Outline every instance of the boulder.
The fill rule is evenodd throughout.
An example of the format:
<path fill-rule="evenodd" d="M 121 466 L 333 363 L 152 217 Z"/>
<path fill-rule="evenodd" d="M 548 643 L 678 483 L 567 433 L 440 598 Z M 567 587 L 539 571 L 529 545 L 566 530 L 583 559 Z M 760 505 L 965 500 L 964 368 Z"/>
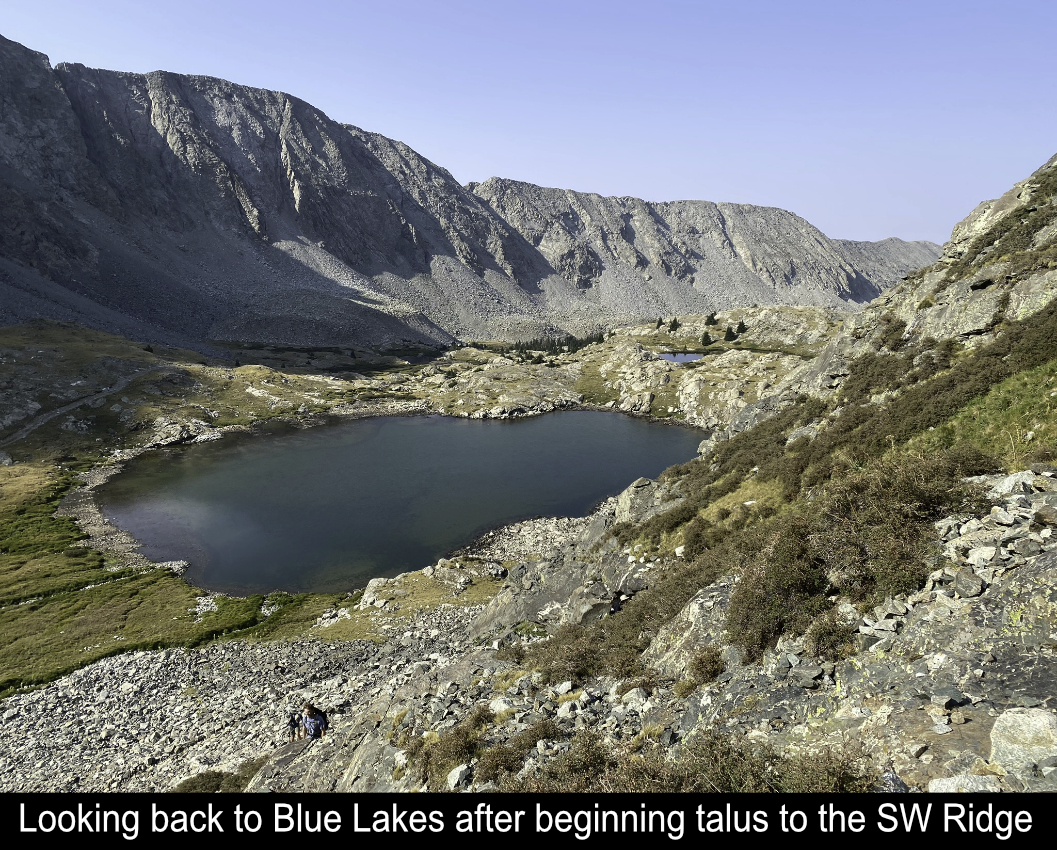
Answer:
<path fill-rule="evenodd" d="M 618 495 L 616 511 L 616 522 L 632 522 L 639 521 L 639 516 L 652 508 L 658 487 L 657 483 L 647 478 L 639 478 Z"/>
<path fill-rule="evenodd" d="M 789 676 L 794 682 L 801 687 L 807 689 L 813 689 L 819 686 L 819 680 L 823 674 L 822 668 L 813 664 L 801 664 L 791 668 Z"/>
<path fill-rule="evenodd" d="M 980 776 L 969 774 L 963 774 L 953 777 L 932 779 L 928 785 L 928 792 L 933 793 L 977 793 L 986 792 L 994 793 L 1002 791 L 998 776 Z"/>
<path fill-rule="evenodd" d="M 967 567 L 960 570 L 956 573 L 953 585 L 954 589 L 959 596 L 965 598 L 977 597 L 983 592 L 983 581 L 975 573 L 971 568 Z"/>
<path fill-rule="evenodd" d="M 1036 477 L 1036 473 L 1029 471 L 1021 471 L 1005 477 L 994 483 L 987 495 L 992 498 L 1016 494 L 1027 494 L 1033 492 L 1033 483 Z"/>
<path fill-rule="evenodd" d="M 1035 520 L 1041 524 L 1052 526 L 1057 526 L 1057 507 L 1046 503 L 1038 505 L 1035 511 Z"/>
<path fill-rule="evenodd" d="M 464 763 L 457 766 L 448 773 L 446 780 L 446 786 L 449 791 L 454 791 L 467 784 L 472 773 L 472 769 L 469 764 Z"/>
<path fill-rule="evenodd" d="M 625 693 L 621 698 L 621 702 L 625 705 L 636 710 L 642 706 L 648 698 L 648 695 L 644 689 L 640 687 L 636 687 Z"/>
<path fill-rule="evenodd" d="M 991 762 L 999 764 L 1009 771 L 1020 772 L 1057 755 L 1057 714 L 1048 710 L 1037 708 L 1013 708 L 1002 713 L 996 720 L 991 732 Z"/>
<path fill-rule="evenodd" d="M 1022 537 L 1013 542 L 1009 547 L 1012 551 L 1024 557 L 1031 557 L 1038 554 L 1041 550 L 1041 546 L 1037 541 L 1027 537 Z"/>

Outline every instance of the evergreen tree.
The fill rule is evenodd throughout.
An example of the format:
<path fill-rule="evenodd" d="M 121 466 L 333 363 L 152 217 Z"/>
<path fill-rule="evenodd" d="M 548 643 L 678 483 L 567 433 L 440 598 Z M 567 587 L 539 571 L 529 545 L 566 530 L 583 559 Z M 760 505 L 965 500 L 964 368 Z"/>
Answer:
<path fill-rule="evenodd" d="M 660 329 L 662 327 L 663 323 L 663 318 L 659 317 L 658 317 L 656 324 L 656 329 Z"/>
<path fill-rule="evenodd" d="M 681 326 L 677 318 L 673 318 L 668 325 L 668 329 L 669 333 L 673 333 Z"/>
<path fill-rule="evenodd" d="M 710 345 L 713 341 L 711 335 L 706 330 L 702 335 L 701 339 L 701 343 L 702 347 L 706 347 Z"/>
<path fill-rule="evenodd" d="M 747 328 L 743 321 L 740 319 L 736 329 L 736 333 L 740 334 L 746 332 Z"/>
<path fill-rule="evenodd" d="M 737 339 L 737 335 L 735 331 L 728 325 L 725 332 L 724 337 L 724 341 L 729 342 L 733 341 Z"/>
<path fill-rule="evenodd" d="M 705 326 L 710 326 L 718 324 L 718 320 L 716 318 L 716 314 L 713 312 L 706 317 L 705 322 Z"/>

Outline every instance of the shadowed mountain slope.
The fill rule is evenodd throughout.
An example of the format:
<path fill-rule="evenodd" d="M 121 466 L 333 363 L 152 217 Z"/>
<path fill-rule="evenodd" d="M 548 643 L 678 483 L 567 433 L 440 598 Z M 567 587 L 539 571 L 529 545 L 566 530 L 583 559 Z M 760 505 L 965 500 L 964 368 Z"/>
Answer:
<path fill-rule="evenodd" d="M 699 311 L 744 303 L 804 303 L 834 305 L 864 301 L 937 253 L 929 243 L 843 243 L 829 239 L 803 220 L 782 210 L 702 202 L 650 204 L 632 199 L 606 199 L 495 179 L 469 188 L 401 143 L 332 120 L 311 105 L 288 95 L 197 76 L 121 73 L 65 64 L 52 68 L 47 57 L 0 37 L 0 323 L 15 323 L 38 317 L 72 321 L 134 337 L 200 345 L 213 340 L 308 345 L 376 346 L 451 342 L 453 337 L 514 339 L 588 328 L 665 313 Z"/>

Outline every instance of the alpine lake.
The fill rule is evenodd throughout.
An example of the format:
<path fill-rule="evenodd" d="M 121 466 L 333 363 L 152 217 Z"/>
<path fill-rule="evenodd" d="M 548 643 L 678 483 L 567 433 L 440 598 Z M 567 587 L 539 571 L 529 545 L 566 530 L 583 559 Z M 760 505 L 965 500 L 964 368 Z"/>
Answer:
<path fill-rule="evenodd" d="M 693 459 L 703 434 L 697 430 L 598 411 L 568 411 L 515 420 L 474 420 L 442 416 L 376 417 L 305 430 L 288 429 L 257 435 L 229 435 L 218 441 L 151 452 L 132 461 L 126 470 L 96 491 L 101 509 L 111 521 L 137 538 L 146 556 L 157 561 L 187 560 L 186 578 L 195 586 L 236 595 L 272 592 L 337 592 L 363 586 L 372 578 L 421 569 L 498 526 L 538 516 L 582 516 L 639 477 L 656 477 L 664 468 Z"/>

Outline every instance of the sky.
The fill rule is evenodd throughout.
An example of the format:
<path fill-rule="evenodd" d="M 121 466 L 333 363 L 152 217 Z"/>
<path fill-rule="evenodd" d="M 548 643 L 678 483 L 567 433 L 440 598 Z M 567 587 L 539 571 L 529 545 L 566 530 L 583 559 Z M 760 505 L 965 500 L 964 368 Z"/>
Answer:
<path fill-rule="evenodd" d="M 163 70 L 220 77 L 242 84 L 285 91 L 317 106 L 334 119 L 401 140 L 466 183 L 498 176 L 544 185 L 657 201 L 697 199 L 775 206 L 794 211 L 834 238 L 947 240 L 953 226 L 984 199 L 997 197 L 1057 153 L 1057 95 L 1053 62 L 1057 7 L 1053 0 L 828 2 L 753 0 L 737 2 L 550 0 L 299 0 L 183 0 L 179 4 L 121 0 L 2 0 L 0 34 L 60 61 L 125 71 Z"/>

